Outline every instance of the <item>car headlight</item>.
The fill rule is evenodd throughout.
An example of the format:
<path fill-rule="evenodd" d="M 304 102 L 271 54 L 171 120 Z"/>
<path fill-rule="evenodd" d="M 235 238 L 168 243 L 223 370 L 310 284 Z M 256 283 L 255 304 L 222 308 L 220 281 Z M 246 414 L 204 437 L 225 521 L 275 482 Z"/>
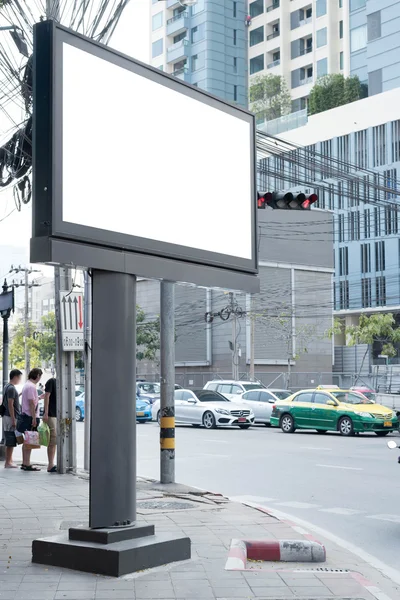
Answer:
<path fill-rule="evenodd" d="M 230 412 L 228 410 L 220 408 L 216 408 L 218 409 L 215 409 L 215 412 L 220 413 L 218 414 L 230 415 Z"/>
<path fill-rule="evenodd" d="M 373 414 L 372 416 L 371 414 L 366 412 L 356 411 L 354 409 L 353 413 L 357 415 L 362 417 L 369 418 L 373 418 Z"/>

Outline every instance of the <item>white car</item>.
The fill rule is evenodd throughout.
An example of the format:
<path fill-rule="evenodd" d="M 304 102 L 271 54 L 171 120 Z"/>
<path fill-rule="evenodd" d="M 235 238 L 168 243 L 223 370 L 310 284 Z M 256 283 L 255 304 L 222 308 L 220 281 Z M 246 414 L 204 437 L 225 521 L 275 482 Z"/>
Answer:
<path fill-rule="evenodd" d="M 176 424 L 190 424 L 197 427 L 202 426 L 209 430 L 218 427 L 237 426 L 242 429 L 248 429 L 254 422 L 254 414 L 251 408 L 245 404 L 231 402 L 220 394 L 211 390 L 198 389 L 194 390 L 181 389 L 175 391 L 175 420 Z M 160 400 L 156 400 L 152 408 L 153 420 L 160 422 Z"/>
<path fill-rule="evenodd" d="M 240 399 L 240 397 L 244 392 L 262 388 L 266 386 L 258 382 L 243 381 L 225 380 L 213 380 L 205 383 L 204 389 L 212 390 L 217 392 L 221 394 L 230 400 L 235 400 Z"/>
<path fill-rule="evenodd" d="M 255 418 L 255 423 L 260 423 L 270 426 L 270 419 L 273 405 L 280 399 L 270 391 L 263 388 L 259 389 L 246 392 L 240 396 L 240 402 L 249 406 L 250 409 L 254 412 Z"/>

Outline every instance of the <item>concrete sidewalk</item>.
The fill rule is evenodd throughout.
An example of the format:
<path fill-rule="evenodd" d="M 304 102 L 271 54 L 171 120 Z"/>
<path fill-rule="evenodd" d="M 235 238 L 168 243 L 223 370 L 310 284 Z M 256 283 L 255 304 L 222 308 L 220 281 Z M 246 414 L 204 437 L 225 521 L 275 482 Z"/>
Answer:
<path fill-rule="evenodd" d="M 262 510 L 179 485 L 161 486 L 144 479 L 138 481 L 138 521 L 156 524 L 156 531 L 187 535 L 192 539 L 192 559 L 124 577 L 118 580 L 56 568 L 33 565 L 31 561 L 31 545 L 33 539 L 50 535 L 88 521 L 88 482 L 86 476 L 51 475 L 46 472 L 28 473 L 17 470 L 6 470 L 0 466 L 0 600 L 73 600 L 116 599 L 211 600 L 290 599 L 317 600 L 321 599 L 396 600 L 400 597 L 400 588 L 381 572 L 351 553 L 328 540 L 320 539 L 327 549 L 327 562 L 322 564 L 266 563 L 248 562 L 246 571 L 229 571 L 225 569 L 232 539 L 308 539 L 309 535 L 305 530 L 278 519 Z"/>

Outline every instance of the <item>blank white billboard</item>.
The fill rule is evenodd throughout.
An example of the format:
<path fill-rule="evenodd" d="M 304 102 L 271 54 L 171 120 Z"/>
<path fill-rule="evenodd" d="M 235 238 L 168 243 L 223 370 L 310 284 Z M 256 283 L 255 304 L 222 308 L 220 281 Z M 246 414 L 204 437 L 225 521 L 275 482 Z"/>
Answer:
<path fill-rule="evenodd" d="M 252 119 L 240 118 L 132 71 L 64 42 L 62 48 L 62 216 L 63 222 L 239 258 L 246 260 L 254 260 L 254 241 L 252 237 L 252 221 L 254 217 L 252 135 Z"/>

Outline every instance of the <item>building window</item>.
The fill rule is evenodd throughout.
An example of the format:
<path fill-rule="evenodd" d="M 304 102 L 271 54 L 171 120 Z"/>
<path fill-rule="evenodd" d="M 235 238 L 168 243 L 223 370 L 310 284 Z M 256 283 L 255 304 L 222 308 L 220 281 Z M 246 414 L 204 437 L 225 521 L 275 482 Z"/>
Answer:
<path fill-rule="evenodd" d="M 364 308 L 371 307 L 372 305 L 372 290 L 371 279 L 369 278 L 363 278 L 362 280 L 361 278 L 362 298 L 362 307 Z"/>
<path fill-rule="evenodd" d="M 365 48 L 367 44 L 367 28 L 366 24 L 359 27 L 352 29 L 350 33 L 350 42 L 351 52 L 356 52 Z"/>
<path fill-rule="evenodd" d="M 350 241 L 355 241 L 360 240 L 360 213 L 357 211 L 351 211 L 349 217 L 349 237 Z"/>
<path fill-rule="evenodd" d="M 371 210 L 367 208 L 364 212 L 364 237 L 368 240 L 371 236 Z"/>
<path fill-rule="evenodd" d="M 380 125 L 373 128 L 373 167 L 377 167 L 386 164 L 386 125 Z"/>
<path fill-rule="evenodd" d="M 384 187 L 388 189 L 384 192 L 384 196 L 385 200 L 389 200 L 395 198 L 396 198 L 397 194 L 388 190 L 396 190 L 397 184 L 396 180 L 397 176 L 397 170 L 395 169 L 384 170 L 383 175 L 384 183 Z"/>
<path fill-rule="evenodd" d="M 390 235 L 398 233 L 398 215 L 397 208 L 390 206 L 386 206 L 384 215 L 385 235 Z"/>
<path fill-rule="evenodd" d="M 367 24 L 368 42 L 381 38 L 381 10 L 367 15 Z"/>
<path fill-rule="evenodd" d="M 258 44 L 263 42 L 264 40 L 264 26 L 262 26 L 250 31 L 250 37 L 249 35 L 250 43 L 250 47 Z M 234 40 L 234 44 L 236 43 Z"/>
<path fill-rule="evenodd" d="M 261 71 L 264 70 L 264 54 L 255 57 L 251 59 L 250 60 L 250 75 Z"/>
<path fill-rule="evenodd" d="M 331 177 L 332 173 L 332 140 L 327 140 L 321 143 L 321 155 L 322 153 L 321 162 L 321 174 L 323 178 L 327 178 Z"/>
<path fill-rule="evenodd" d="M 378 271 L 384 271 L 385 269 L 385 242 L 383 241 L 378 241 L 380 242 L 375 242 L 375 270 Z"/>
<path fill-rule="evenodd" d="M 342 50 L 340 53 L 340 62 L 339 60 L 340 64 L 340 70 L 343 70 L 344 68 L 344 53 Z"/>
<path fill-rule="evenodd" d="M 250 17 L 254 18 L 260 15 L 264 12 L 264 0 L 255 0 L 254 2 L 250 3 L 249 7 L 249 11 Z"/>
<path fill-rule="evenodd" d="M 381 68 L 374 71 L 370 71 L 368 74 L 368 95 L 370 96 L 382 93 L 383 89 L 382 74 L 382 70 Z"/>
<path fill-rule="evenodd" d="M 197 0 L 197 3 L 191 7 L 191 14 L 193 15 L 197 14 L 205 9 L 205 0 Z"/>
<path fill-rule="evenodd" d="M 163 39 L 160 39 L 152 43 L 152 58 L 154 58 L 162 54 L 163 52 Z"/>
<path fill-rule="evenodd" d="M 339 248 L 339 275 L 342 276 L 346 276 L 349 274 L 348 261 L 348 247 L 341 247 L 343 248 Z"/>
<path fill-rule="evenodd" d="M 371 248 L 370 244 L 361 244 L 360 248 L 361 254 L 361 273 L 370 273 L 371 271 Z"/>
<path fill-rule="evenodd" d="M 345 217 L 343 214 L 339 214 L 341 215 L 338 215 L 338 236 L 339 242 L 344 242 L 346 241 L 345 236 Z"/>
<path fill-rule="evenodd" d="M 376 277 L 376 306 L 386 306 L 386 278 L 383 276 L 378 276 L 380 277 Z"/>
<path fill-rule="evenodd" d="M 375 237 L 377 237 L 381 236 L 381 227 L 380 212 L 380 208 L 375 206 L 374 211 L 374 231 Z"/>
<path fill-rule="evenodd" d="M 323 16 L 327 13 L 327 0 L 316 0 L 316 14 L 317 18 Z"/>
<path fill-rule="evenodd" d="M 355 133 L 355 150 L 356 166 L 360 169 L 366 169 L 368 166 L 368 149 L 367 134 L 367 130 L 363 130 Z"/>
<path fill-rule="evenodd" d="M 160 12 L 152 16 L 152 30 L 154 31 L 162 27 L 163 23 L 163 12 Z"/>
<path fill-rule="evenodd" d="M 316 31 L 317 48 L 322 47 L 327 45 L 327 27 L 325 27 Z"/>
<path fill-rule="evenodd" d="M 233 31 L 233 45 L 236 45 L 237 43 L 237 31 L 235 28 Z"/>
<path fill-rule="evenodd" d="M 197 26 L 196 26 L 191 29 L 191 42 L 194 43 L 198 42 L 204 39 L 205 35 L 205 24 L 203 23 Z"/>
<path fill-rule="evenodd" d="M 205 54 L 203 51 L 202 53 L 198 54 L 192 56 L 191 61 L 191 67 L 193 72 L 198 70 L 204 67 L 205 65 L 205 60 L 204 56 Z"/>
<path fill-rule="evenodd" d="M 235 85 L 233 87 L 233 100 L 236 102 L 238 98 L 237 89 L 237 87 L 239 86 Z"/>
<path fill-rule="evenodd" d="M 339 8 L 342 8 L 343 6 L 343 0 L 339 0 Z"/>
<path fill-rule="evenodd" d="M 349 284 L 348 280 L 339 281 L 340 306 L 340 309 L 348 309 L 349 307 Z"/>
<path fill-rule="evenodd" d="M 235 0 L 233 3 L 233 17 L 236 18 L 237 16 L 237 3 Z"/>
<path fill-rule="evenodd" d="M 340 39 L 343 39 L 344 33 L 343 25 L 343 21 L 342 19 L 339 23 L 339 35 Z"/>
<path fill-rule="evenodd" d="M 238 71 L 238 68 L 237 57 L 234 57 L 233 60 L 233 71 L 236 75 Z"/>
<path fill-rule="evenodd" d="M 356 10 L 358 10 L 366 6 L 366 0 L 350 0 L 350 12 L 352 12 Z"/>
<path fill-rule="evenodd" d="M 338 165 L 340 171 L 349 172 L 349 161 L 350 163 L 349 156 L 349 135 L 344 135 L 337 138 L 337 148 L 338 160 L 342 164 Z"/>
<path fill-rule="evenodd" d="M 328 61 L 327 57 L 317 61 L 317 78 L 324 77 L 328 72 Z"/>
<path fill-rule="evenodd" d="M 400 161 L 400 119 L 391 123 L 392 137 L 392 162 L 396 162 Z"/>

